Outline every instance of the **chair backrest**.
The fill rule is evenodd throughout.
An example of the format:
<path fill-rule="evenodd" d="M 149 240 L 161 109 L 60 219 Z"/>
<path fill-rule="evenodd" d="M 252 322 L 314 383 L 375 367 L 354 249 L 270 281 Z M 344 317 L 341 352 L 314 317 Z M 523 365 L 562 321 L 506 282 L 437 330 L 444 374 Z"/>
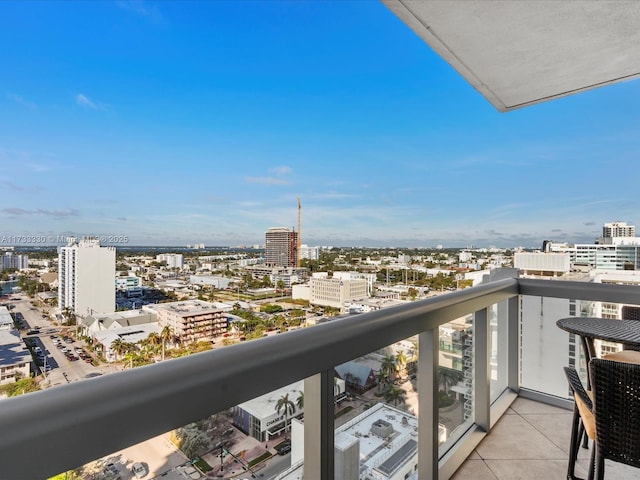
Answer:
<path fill-rule="evenodd" d="M 595 358 L 591 360 L 590 365 L 591 388 L 593 395 L 593 412 L 595 417 L 598 449 L 603 457 L 618 462 L 634 466 L 640 468 L 640 364 L 625 363 Z"/>

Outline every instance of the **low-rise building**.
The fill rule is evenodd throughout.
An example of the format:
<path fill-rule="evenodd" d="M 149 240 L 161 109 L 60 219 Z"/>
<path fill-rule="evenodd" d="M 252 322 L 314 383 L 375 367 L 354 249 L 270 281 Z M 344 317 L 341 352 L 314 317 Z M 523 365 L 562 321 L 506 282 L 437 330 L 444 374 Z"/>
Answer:
<path fill-rule="evenodd" d="M 540 275 L 554 277 L 563 275 L 569 273 L 571 269 L 570 264 L 570 257 L 569 253 L 552 253 L 530 252 L 518 252 L 514 254 L 514 267 L 522 270 L 525 275 Z"/>
<path fill-rule="evenodd" d="M 303 414 L 303 409 L 299 408 L 296 402 L 304 390 L 304 381 L 299 381 L 233 407 L 233 424 L 246 434 L 261 441 L 267 441 L 273 436 L 277 435 L 285 429 L 285 422 Z M 278 401 L 286 395 L 293 404 L 295 411 L 285 418 L 284 409 L 277 411 L 276 406 Z"/>
<path fill-rule="evenodd" d="M 30 367 L 32 358 L 14 325 L 11 315 L 6 307 L 0 307 L 0 385 L 16 381 L 17 377 L 28 378 L 30 374 Z"/>
<path fill-rule="evenodd" d="M 378 403 L 335 430 L 334 453 L 334 478 L 345 480 L 371 479 L 376 480 L 417 480 L 418 440 L 418 420 L 414 415 L 383 403 Z M 293 420 L 291 438 L 291 467 L 275 478 L 277 480 L 299 480 L 303 478 L 304 425 Z M 441 442 L 446 438 L 446 426 L 439 425 L 438 435 Z"/>
<path fill-rule="evenodd" d="M 125 292 L 131 289 L 139 289 L 142 287 L 142 283 L 141 278 L 134 275 L 130 275 L 128 276 L 119 276 L 115 278 L 115 282 L 116 290 L 120 292 Z"/>
<path fill-rule="evenodd" d="M 277 266 L 259 265 L 245 267 L 245 271 L 251 274 L 253 279 L 262 280 L 266 275 L 274 286 L 280 281 L 283 282 L 286 288 L 290 288 L 293 283 L 301 283 L 305 281 L 307 277 L 307 272 L 306 268 L 301 268 Z"/>
<path fill-rule="evenodd" d="M 310 280 L 311 291 L 310 300 L 311 304 L 326 306 L 342 309 L 346 303 L 350 303 L 356 300 L 361 300 L 367 298 L 367 280 L 361 279 L 346 280 L 339 278 L 325 278 L 313 276 Z"/>
<path fill-rule="evenodd" d="M 280 434 L 286 427 L 285 422 L 290 423 L 293 418 L 302 417 L 304 410 L 304 406 L 299 406 L 298 398 L 304 398 L 304 381 L 301 380 L 233 407 L 233 424 L 243 432 L 261 441 L 268 441 L 271 437 Z M 345 382 L 337 377 L 335 383 L 334 394 L 337 402 L 345 396 Z M 285 415 L 284 408 L 277 410 L 278 401 L 286 396 L 295 408 L 292 414 Z"/>
<path fill-rule="evenodd" d="M 144 310 L 129 310 L 100 314 L 94 314 L 78 320 L 78 327 L 81 333 L 86 336 L 93 337 L 96 333 L 109 330 L 113 331 L 122 328 L 147 324 L 158 324 L 157 315 L 154 311 Z"/>
<path fill-rule="evenodd" d="M 222 290 L 228 288 L 230 284 L 234 281 L 234 279 L 226 277 L 210 275 L 191 275 L 189 278 L 189 283 L 193 285 L 197 285 L 213 287 L 217 289 Z"/>
<path fill-rule="evenodd" d="M 226 333 L 228 326 L 228 320 L 225 313 L 228 309 L 219 304 L 195 300 L 186 300 L 177 302 L 158 304 L 156 309 L 160 330 L 168 325 L 181 342 L 210 341 L 216 336 Z"/>

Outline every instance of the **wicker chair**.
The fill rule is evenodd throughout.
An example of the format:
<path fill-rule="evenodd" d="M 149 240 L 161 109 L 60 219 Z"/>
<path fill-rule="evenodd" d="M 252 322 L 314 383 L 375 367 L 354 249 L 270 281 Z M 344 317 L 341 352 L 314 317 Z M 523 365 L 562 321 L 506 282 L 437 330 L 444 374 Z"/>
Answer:
<path fill-rule="evenodd" d="M 604 460 L 607 459 L 640 468 L 640 365 L 601 359 L 593 359 L 590 363 L 590 374 L 593 399 L 593 411 L 596 423 L 595 464 L 596 478 L 600 480 L 604 478 Z"/>
<path fill-rule="evenodd" d="M 575 369 L 567 367 L 564 368 L 575 401 L 570 444 L 567 478 L 569 480 L 580 480 L 575 475 L 575 465 L 577 458 L 580 445 L 580 440 L 584 434 L 592 440 L 595 440 L 595 419 L 592 412 L 593 407 L 591 397 L 583 385 Z M 590 463 L 589 479 L 592 479 L 594 474 L 594 461 L 593 457 Z"/>
<path fill-rule="evenodd" d="M 589 479 L 604 480 L 604 463 L 606 459 L 640 468 L 640 364 L 600 359 L 591 359 L 589 366 L 593 402 L 586 392 L 574 369 L 565 368 L 568 380 L 576 398 L 592 413 L 595 423 L 595 438 L 589 470 Z M 588 413 L 579 412 L 586 427 L 588 420 Z M 577 451 L 577 446 L 572 443 L 572 450 Z"/>
<path fill-rule="evenodd" d="M 590 387 L 590 379 L 587 378 L 586 390 L 580 381 L 577 372 L 572 369 L 565 369 L 571 389 L 574 394 L 575 405 L 572 426 L 570 449 L 567 476 L 567 480 L 582 480 L 575 476 L 575 464 L 577 459 L 580 441 L 583 439 L 582 445 L 584 449 L 588 448 L 587 439 L 595 440 L 595 420 L 591 411 L 592 407 L 592 397 Z M 608 360 L 630 363 L 640 364 L 640 351 L 625 350 L 614 353 L 602 357 Z M 582 392 L 587 391 L 579 395 L 575 393 L 577 388 Z M 595 468 L 591 463 L 591 469 Z M 587 398 L 586 402 L 582 398 Z"/>

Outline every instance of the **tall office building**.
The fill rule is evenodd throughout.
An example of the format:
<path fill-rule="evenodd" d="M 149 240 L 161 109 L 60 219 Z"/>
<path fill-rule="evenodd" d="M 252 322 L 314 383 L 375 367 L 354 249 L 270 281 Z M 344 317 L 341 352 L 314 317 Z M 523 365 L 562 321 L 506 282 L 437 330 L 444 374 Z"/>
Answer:
<path fill-rule="evenodd" d="M 265 235 L 265 263 L 272 266 L 297 267 L 298 243 L 298 233 L 285 227 L 274 227 L 268 229 Z"/>
<path fill-rule="evenodd" d="M 93 237 L 85 237 L 78 241 L 72 237 L 69 241 L 67 246 L 60 248 L 59 257 L 59 278 L 58 305 L 61 310 L 68 308 L 77 315 L 84 316 L 96 313 L 106 313 L 115 311 L 115 247 L 101 247 L 98 239 Z"/>
<path fill-rule="evenodd" d="M 625 222 L 613 222 L 611 223 L 605 223 L 603 226 L 603 238 L 628 237 L 635 237 L 635 226 L 629 225 Z"/>

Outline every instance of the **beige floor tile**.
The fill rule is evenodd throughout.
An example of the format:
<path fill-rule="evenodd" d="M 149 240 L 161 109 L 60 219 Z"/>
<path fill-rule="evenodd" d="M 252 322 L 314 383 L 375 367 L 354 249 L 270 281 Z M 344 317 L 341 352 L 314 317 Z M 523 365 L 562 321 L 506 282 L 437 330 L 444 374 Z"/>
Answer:
<path fill-rule="evenodd" d="M 488 467 L 495 475 L 498 480 L 534 480 L 547 479 L 551 480 L 555 479 L 560 480 L 566 478 L 566 472 L 567 466 L 565 460 L 487 460 L 486 462 Z"/>
<path fill-rule="evenodd" d="M 521 417 L 531 424 L 540 432 L 568 455 L 571 435 L 571 426 L 573 417 L 573 413 L 562 413 L 558 414 L 526 414 Z"/>
<path fill-rule="evenodd" d="M 512 403 L 511 407 L 515 412 L 521 415 L 526 414 L 549 414 L 572 413 L 572 410 L 568 410 L 550 405 L 545 404 L 520 397 L 519 397 Z"/>
<path fill-rule="evenodd" d="M 469 479 L 478 480 L 497 480 L 497 478 L 482 460 L 467 460 L 458 470 L 450 480 L 465 480 Z"/>
<path fill-rule="evenodd" d="M 504 415 L 476 450 L 482 459 L 566 459 L 566 453 L 543 435 L 524 419 L 518 415 Z"/>

